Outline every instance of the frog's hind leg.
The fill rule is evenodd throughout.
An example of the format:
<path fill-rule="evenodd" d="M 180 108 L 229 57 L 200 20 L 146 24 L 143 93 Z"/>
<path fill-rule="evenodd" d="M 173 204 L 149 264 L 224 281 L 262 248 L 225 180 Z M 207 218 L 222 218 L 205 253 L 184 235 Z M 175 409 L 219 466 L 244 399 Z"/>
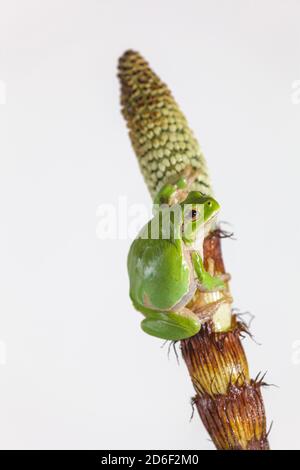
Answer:
<path fill-rule="evenodd" d="M 141 323 L 141 327 L 143 331 L 152 336 L 158 337 L 167 340 L 171 340 L 175 341 L 184 339 L 195 335 L 200 330 L 201 324 L 197 316 L 187 309 L 183 309 L 181 312 L 155 312 L 146 315 L 146 318 Z"/>

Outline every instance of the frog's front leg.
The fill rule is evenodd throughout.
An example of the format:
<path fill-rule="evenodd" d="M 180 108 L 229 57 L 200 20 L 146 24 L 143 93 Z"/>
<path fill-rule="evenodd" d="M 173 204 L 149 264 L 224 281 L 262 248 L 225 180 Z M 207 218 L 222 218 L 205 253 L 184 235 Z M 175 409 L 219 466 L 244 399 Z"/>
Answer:
<path fill-rule="evenodd" d="M 192 254 L 192 260 L 195 272 L 200 283 L 200 290 L 209 291 L 221 290 L 225 288 L 225 284 L 223 280 L 219 277 L 213 276 L 206 271 L 200 254 L 195 250 Z"/>
<path fill-rule="evenodd" d="M 155 311 L 146 314 L 146 318 L 141 323 L 141 327 L 143 331 L 150 335 L 167 340 L 171 340 L 175 341 L 184 339 L 195 335 L 200 330 L 201 324 L 197 316 L 191 311 L 184 308 L 182 312 L 155 312 Z"/>
<path fill-rule="evenodd" d="M 163 204 L 171 205 L 177 202 L 177 200 L 181 194 L 186 194 L 187 182 L 186 178 L 182 175 L 176 182 L 172 183 L 168 183 L 163 186 L 158 192 L 155 197 L 154 202 L 154 207 L 158 205 L 159 206 Z"/>

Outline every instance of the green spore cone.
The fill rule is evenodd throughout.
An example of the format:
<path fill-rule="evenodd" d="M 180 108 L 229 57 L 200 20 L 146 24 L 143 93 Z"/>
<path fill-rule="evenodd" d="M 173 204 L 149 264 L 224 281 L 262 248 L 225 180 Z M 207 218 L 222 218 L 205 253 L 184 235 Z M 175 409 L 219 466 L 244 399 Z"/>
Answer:
<path fill-rule="evenodd" d="M 198 143 L 189 127 L 186 119 L 177 104 L 168 88 L 152 70 L 142 56 L 137 52 L 129 50 L 122 55 L 119 61 L 119 77 L 121 85 L 121 100 L 122 112 L 127 122 L 130 138 L 146 183 L 153 198 L 157 192 L 162 186 L 185 172 L 188 168 L 197 171 L 197 176 L 190 189 L 200 191 L 211 196 L 212 192 L 205 159 Z"/>

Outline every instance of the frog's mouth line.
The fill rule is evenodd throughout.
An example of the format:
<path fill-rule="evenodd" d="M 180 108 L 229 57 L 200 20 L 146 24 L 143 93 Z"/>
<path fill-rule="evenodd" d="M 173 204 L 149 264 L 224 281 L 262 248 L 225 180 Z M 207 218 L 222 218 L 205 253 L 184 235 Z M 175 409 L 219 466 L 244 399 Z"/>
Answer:
<path fill-rule="evenodd" d="M 196 250 L 202 252 L 203 250 L 203 243 L 205 239 L 210 233 L 211 231 L 215 229 L 217 225 L 216 224 L 218 213 L 217 211 L 210 219 L 208 219 L 204 226 L 204 230 L 199 230 L 195 238 L 191 243 L 187 244 L 186 243 L 186 248 L 190 251 Z"/>
<path fill-rule="evenodd" d="M 204 230 L 204 238 L 206 238 L 209 234 L 211 232 L 212 226 L 213 228 L 216 224 L 217 219 L 219 211 L 218 211 L 205 223 Z"/>

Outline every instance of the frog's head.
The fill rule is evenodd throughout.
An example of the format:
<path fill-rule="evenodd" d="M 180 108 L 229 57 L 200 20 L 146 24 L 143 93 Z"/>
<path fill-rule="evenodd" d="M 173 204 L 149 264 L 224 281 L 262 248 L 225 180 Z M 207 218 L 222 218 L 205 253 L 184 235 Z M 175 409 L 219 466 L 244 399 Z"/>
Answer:
<path fill-rule="evenodd" d="M 182 228 L 182 238 L 185 244 L 191 244 L 195 242 L 201 232 L 204 237 L 205 228 L 209 226 L 212 221 L 219 211 L 220 207 L 219 203 L 212 197 L 204 195 L 200 192 L 196 191 L 191 191 L 188 195 L 186 199 L 181 203 L 183 219 Z"/>

